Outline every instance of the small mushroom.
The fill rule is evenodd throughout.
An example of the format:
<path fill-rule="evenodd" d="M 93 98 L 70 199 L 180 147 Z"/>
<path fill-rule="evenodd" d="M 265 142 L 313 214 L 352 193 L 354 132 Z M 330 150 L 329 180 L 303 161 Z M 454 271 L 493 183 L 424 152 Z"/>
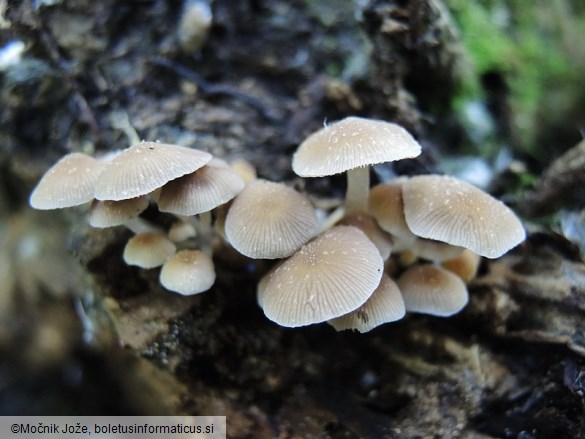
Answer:
<path fill-rule="evenodd" d="M 206 291 L 212 287 L 215 281 L 216 276 L 212 259 L 203 252 L 196 250 L 181 250 L 167 260 L 163 266 L 159 278 L 161 285 L 168 290 L 184 295 L 191 295 L 200 293 Z"/>
<path fill-rule="evenodd" d="M 316 235 L 318 223 L 313 207 L 307 198 L 283 184 L 271 182 L 264 180 L 258 180 L 249 184 L 234 200 L 227 214 L 225 222 L 225 233 L 231 245 L 240 253 L 251 258 L 260 259 L 272 259 L 289 257 L 304 244 Z"/>
<path fill-rule="evenodd" d="M 45 173 L 31 194 L 29 202 L 32 208 L 44 210 L 55 209 L 77 206 L 90 201 L 94 198 L 96 181 L 106 165 L 92 157 L 81 153 L 72 153 L 63 157 Z"/>
<path fill-rule="evenodd" d="M 338 122 L 327 126 L 309 136 L 298 148 L 293 157 L 292 166 L 295 173 L 302 177 L 319 177 L 333 175 L 347 171 L 346 213 L 363 212 L 367 211 L 367 202 L 369 186 L 369 170 L 368 166 L 384 162 L 394 161 L 418 156 L 421 151 L 421 147 L 405 129 L 397 124 L 358 117 L 348 117 Z"/>
<path fill-rule="evenodd" d="M 407 312 L 412 312 L 428 314 L 436 316 L 447 317 L 459 312 L 468 302 L 468 294 L 466 286 L 460 278 L 447 270 L 431 264 L 413 265 L 401 275 L 397 281 L 398 286 L 402 294 Z"/>
<path fill-rule="evenodd" d="M 235 197 L 244 187 L 244 182 L 224 161 L 213 159 L 208 163 L 193 173 L 174 179 L 163 186 L 158 199 L 159 210 L 185 216 L 189 216 L 207 212 Z"/>
<path fill-rule="evenodd" d="M 464 249 L 458 257 L 443 261 L 441 265 L 448 270 L 460 277 L 466 284 L 476 277 L 479 266 L 481 260 L 480 256 L 468 249 Z"/>
<path fill-rule="evenodd" d="M 108 162 L 96 182 L 95 198 L 99 200 L 111 200 L 116 201 L 145 195 L 156 190 L 168 182 L 184 175 L 192 173 L 209 162 L 212 157 L 209 153 L 176 145 L 158 143 L 154 142 L 141 142 L 128 148 Z"/>
<path fill-rule="evenodd" d="M 364 304 L 378 286 L 382 276 L 383 262 L 377 249 L 364 233 L 352 226 L 336 226 L 320 235 L 305 245 L 289 258 L 270 271 L 260 285 L 258 301 L 269 319 L 283 326 L 296 327 L 319 323 L 347 314 Z"/>
<path fill-rule="evenodd" d="M 498 258 L 525 239 L 525 230 L 517 217 L 506 205 L 470 184 L 452 177 L 437 175 L 424 175 L 410 178 L 403 183 L 403 194 L 405 218 L 409 228 L 415 234 L 421 237 L 441 241 L 453 245 L 467 248 L 480 255 L 490 258 Z"/>
<path fill-rule="evenodd" d="M 160 233 L 148 232 L 144 232 L 136 235 L 129 240 L 125 247 L 123 256 L 124 260 L 128 265 L 132 265 L 147 269 L 160 266 L 176 252 L 176 245 Z"/>
<path fill-rule="evenodd" d="M 353 214 L 347 215 L 336 224 L 341 225 L 348 225 L 356 227 L 366 234 L 366 235 L 378 249 L 383 260 L 388 259 L 391 253 L 393 242 L 391 236 L 380 228 L 374 219 L 366 214 L 361 213 L 357 214 Z"/>
<path fill-rule="evenodd" d="M 149 205 L 148 197 L 142 196 L 126 200 L 114 201 L 106 201 L 94 200 L 89 215 L 89 223 L 92 227 L 101 228 L 112 227 L 125 224 L 138 217 Z"/>
<path fill-rule="evenodd" d="M 230 166 L 242 179 L 246 185 L 254 181 L 258 178 L 256 169 L 251 163 L 243 159 L 238 159 L 231 162 Z"/>
<path fill-rule="evenodd" d="M 403 318 L 405 314 L 405 305 L 400 291 L 397 285 L 388 275 L 384 274 L 378 287 L 367 301 L 357 309 L 343 316 L 328 321 L 337 331 L 350 329 L 357 330 L 361 333 L 367 332 L 382 324 L 399 320 Z"/>

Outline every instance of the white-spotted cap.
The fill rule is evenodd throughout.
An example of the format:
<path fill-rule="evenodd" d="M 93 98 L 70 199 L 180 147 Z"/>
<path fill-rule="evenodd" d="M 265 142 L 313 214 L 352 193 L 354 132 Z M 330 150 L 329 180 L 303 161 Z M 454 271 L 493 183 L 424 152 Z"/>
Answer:
<path fill-rule="evenodd" d="M 212 287 L 215 281 L 216 276 L 213 262 L 211 258 L 203 252 L 196 250 L 182 250 L 173 255 L 163 266 L 159 278 L 161 285 L 168 290 L 184 295 L 191 295 L 200 293 L 206 291 Z"/>
<path fill-rule="evenodd" d="M 159 210 L 179 215 L 190 216 L 210 211 L 216 207 L 229 201 L 242 191 L 245 185 L 243 180 L 224 161 L 213 159 L 195 172 L 170 181 L 163 186 L 158 199 Z"/>
<path fill-rule="evenodd" d="M 122 225 L 139 216 L 149 205 L 148 197 L 142 196 L 126 200 L 114 201 L 106 201 L 94 200 L 92 204 L 89 216 L 89 223 L 92 227 L 101 228 L 112 227 Z"/>
<path fill-rule="evenodd" d="M 402 319 L 405 315 L 405 304 L 399 289 L 397 285 L 388 275 L 384 274 L 378 287 L 367 301 L 357 309 L 343 316 L 333 319 L 328 322 L 338 331 L 347 330 L 357 330 L 361 333 L 367 332 L 380 325 Z"/>
<path fill-rule="evenodd" d="M 231 245 L 240 253 L 251 258 L 260 259 L 273 259 L 289 257 L 304 244 L 316 235 L 318 227 L 318 221 L 313 207 L 307 198 L 294 190 L 281 183 L 270 182 L 265 180 L 258 180 L 249 184 L 234 200 L 227 214 L 225 222 L 225 233 Z"/>
<path fill-rule="evenodd" d="M 373 218 L 366 214 L 359 213 L 357 214 L 353 214 L 347 215 L 336 224 L 341 225 L 347 225 L 356 227 L 366 234 L 366 235 L 378 249 L 383 260 L 388 259 L 391 253 L 393 244 L 391 236 L 386 232 L 381 229 Z"/>
<path fill-rule="evenodd" d="M 29 202 L 32 208 L 44 210 L 63 208 L 80 205 L 90 201 L 94 198 L 95 186 L 99 176 L 104 168 L 105 164 L 85 154 L 79 153 L 70 153 L 62 158 L 45 173 L 31 194 Z"/>
<path fill-rule="evenodd" d="M 292 166 L 295 173 L 303 177 L 319 177 L 337 174 L 356 168 L 386 162 L 416 157 L 421 153 L 421 148 L 417 141 L 400 125 L 388 122 L 352 116 L 327 126 L 314 133 L 302 142 L 293 156 Z"/>
<path fill-rule="evenodd" d="M 464 249 L 461 254 L 456 257 L 442 262 L 441 266 L 460 277 L 466 284 L 476 277 L 479 266 L 481 260 L 480 256 L 468 249 Z"/>
<path fill-rule="evenodd" d="M 386 183 L 376 185 L 370 189 L 368 200 L 368 211 L 376 220 L 382 229 L 394 236 L 404 241 L 409 242 L 414 241 L 416 237 L 408 227 L 404 215 L 404 207 L 402 193 L 402 188 L 405 178 L 399 178 Z"/>
<path fill-rule="evenodd" d="M 448 317 L 460 311 L 468 303 L 468 291 L 462 280 L 454 274 L 440 267 L 430 264 L 423 264 L 413 266 L 404 272 L 397 281 L 398 286 L 402 294 L 407 312 L 420 313 L 443 317 Z"/>
<path fill-rule="evenodd" d="M 352 226 L 336 226 L 320 235 L 304 246 L 292 256 L 274 269 L 270 271 L 262 285 L 258 300 L 269 319 L 283 326 L 296 327 L 319 323 L 347 314 L 365 303 L 379 285 L 383 269 L 383 262 L 377 249 L 362 231 Z"/>
<path fill-rule="evenodd" d="M 163 235 L 155 232 L 144 232 L 133 236 L 128 242 L 125 247 L 123 256 L 124 260 L 128 265 L 132 265 L 147 269 L 160 266 L 176 252 L 176 245 Z"/>
<path fill-rule="evenodd" d="M 181 146 L 151 142 L 141 142 L 125 150 L 107 163 L 96 184 L 95 198 L 101 200 L 120 200 L 132 198 L 147 194 L 162 186 L 172 180 L 195 171 L 210 161 L 212 157 L 209 153 Z"/>
<path fill-rule="evenodd" d="M 408 226 L 416 235 L 467 248 L 480 255 L 490 258 L 497 258 L 525 240 L 525 230 L 517 217 L 506 205 L 468 183 L 449 176 L 433 175 L 411 177 L 403 185 L 403 194 L 405 217 Z"/>

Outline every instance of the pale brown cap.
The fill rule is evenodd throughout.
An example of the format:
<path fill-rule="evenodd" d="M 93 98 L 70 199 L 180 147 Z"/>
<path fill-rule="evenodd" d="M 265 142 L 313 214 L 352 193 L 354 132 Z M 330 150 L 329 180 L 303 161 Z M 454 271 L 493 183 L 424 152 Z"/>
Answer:
<path fill-rule="evenodd" d="M 230 166 L 242 179 L 246 185 L 248 184 L 258 179 L 257 172 L 254 166 L 249 162 L 243 159 L 238 159 L 231 162 Z"/>
<path fill-rule="evenodd" d="M 383 121 L 356 117 L 348 117 L 340 121 L 327 126 L 309 136 L 299 147 L 293 157 L 292 166 L 295 173 L 303 177 L 318 177 L 336 174 L 360 167 L 386 162 L 416 157 L 421 153 L 421 147 L 411 135 L 400 125 Z"/>
<path fill-rule="evenodd" d="M 391 253 L 393 244 L 392 237 L 386 232 L 381 229 L 373 218 L 366 214 L 357 213 L 359 214 L 351 214 L 344 217 L 336 224 L 341 225 L 348 225 L 357 227 L 366 234 L 366 235 L 378 249 L 383 260 L 387 260 Z"/>
<path fill-rule="evenodd" d="M 138 266 L 142 268 L 154 268 L 160 266 L 176 252 L 176 245 L 160 233 L 148 232 L 144 232 L 133 236 L 128 242 L 125 247 L 123 257 L 125 262 L 129 265 Z"/>
<path fill-rule="evenodd" d="M 468 303 L 468 294 L 466 286 L 459 277 L 444 269 L 431 264 L 422 264 L 411 267 L 401 275 L 397 282 L 399 288 L 402 294 L 407 312 L 421 313 L 444 317 L 450 316 L 460 311 Z"/>
<path fill-rule="evenodd" d="M 307 198 L 284 184 L 271 182 L 264 180 L 258 180 L 249 184 L 234 200 L 228 212 L 225 222 L 225 232 L 229 242 L 240 253 L 251 258 L 260 259 L 272 259 L 288 257 L 316 235 L 318 227 L 318 221 L 313 207 Z"/>
<path fill-rule="evenodd" d="M 383 262 L 377 249 L 362 231 L 352 226 L 336 226 L 320 235 L 270 272 L 262 287 L 258 299 L 267 317 L 282 326 L 293 327 L 303 326 L 326 321 L 348 313 L 363 305 L 379 285 L 383 269 Z"/>
<path fill-rule="evenodd" d="M 132 219 L 140 215 L 149 205 L 148 197 L 143 196 L 126 200 L 114 201 L 106 201 L 94 200 L 92 204 L 89 216 L 89 223 L 92 227 L 101 228 L 111 227 L 125 224 Z"/>
<path fill-rule="evenodd" d="M 216 207 L 229 201 L 242 191 L 245 185 L 242 179 L 224 161 L 213 159 L 204 166 L 193 173 L 184 176 L 171 181 L 163 186 L 158 199 L 159 211 L 168 212 L 180 215 L 190 216 L 210 211 Z"/>
<path fill-rule="evenodd" d="M 166 261 L 161 270 L 159 279 L 162 286 L 168 290 L 184 295 L 192 295 L 206 291 L 212 287 L 215 281 L 216 276 L 212 259 L 203 252 L 196 250 L 181 250 Z"/>
<path fill-rule="evenodd" d="M 456 257 L 442 262 L 442 266 L 446 269 L 460 277 L 466 284 L 476 277 L 479 266 L 481 260 L 480 256 L 468 249 L 464 249 L 462 253 Z"/>
<path fill-rule="evenodd" d="M 350 329 L 357 330 L 361 333 L 367 332 L 382 324 L 399 320 L 405 316 L 405 307 L 403 298 L 397 285 L 388 275 L 384 274 L 378 287 L 367 301 L 357 309 L 343 316 L 333 319 L 328 322 L 338 331 Z"/>
<path fill-rule="evenodd" d="M 467 248 L 482 256 L 495 259 L 525 240 L 525 230 L 517 217 L 506 205 L 470 184 L 452 177 L 437 175 L 426 175 L 409 178 L 403 185 L 403 193 L 405 217 L 408 226 L 416 235 Z"/>
<path fill-rule="evenodd" d="M 418 238 L 412 242 L 411 247 L 417 256 L 417 257 L 436 262 L 441 262 L 459 256 L 465 248 L 448 244 L 444 242 L 423 238 Z"/>
<path fill-rule="evenodd" d="M 32 208 L 44 210 L 63 208 L 75 206 L 91 201 L 94 197 L 96 183 L 105 165 L 92 157 L 81 153 L 72 153 L 63 157 L 45 173 L 31 194 L 29 202 Z"/>
<path fill-rule="evenodd" d="M 381 228 L 392 235 L 408 242 L 414 241 L 416 237 L 408 227 L 404 215 L 404 207 L 402 195 L 402 188 L 405 178 L 399 178 L 386 183 L 376 185 L 370 189 L 368 201 L 368 212 L 374 217 Z"/>
<path fill-rule="evenodd" d="M 141 142 L 125 150 L 110 161 L 105 167 L 96 184 L 95 198 L 101 200 L 119 200 L 132 198 L 147 194 L 162 186 L 169 181 L 193 172 L 200 168 L 210 161 L 212 157 L 209 153 L 176 145 L 165 144 L 153 142 Z"/>
<path fill-rule="evenodd" d="M 197 232 L 194 226 L 190 222 L 186 221 L 179 221 L 174 223 L 173 223 L 168 232 L 168 237 L 171 241 L 176 242 L 181 242 L 186 240 L 197 236 Z"/>

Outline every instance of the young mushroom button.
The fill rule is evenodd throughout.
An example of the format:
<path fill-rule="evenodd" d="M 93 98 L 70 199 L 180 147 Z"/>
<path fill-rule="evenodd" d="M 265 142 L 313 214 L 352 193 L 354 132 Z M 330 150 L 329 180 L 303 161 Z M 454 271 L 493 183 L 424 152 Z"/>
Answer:
<path fill-rule="evenodd" d="M 29 202 L 32 208 L 46 210 L 63 208 L 81 205 L 94 199 L 95 185 L 105 165 L 101 162 L 87 155 L 79 153 L 72 153 L 63 157 L 45 173 L 31 194 Z"/>
<path fill-rule="evenodd" d="M 318 221 L 313 207 L 307 198 L 283 184 L 262 180 L 258 180 L 249 184 L 235 199 L 227 214 L 225 222 L 225 232 L 229 242 L 240 253 L 251 258 L 260 259 L 274 259 L 288 257 L 308 241 L 315 236 L 318 226 Z"/>
<path fill-rule="evenodd" d="M 348 117 L 338 122 L 327 126 L 309 136 L 299 147 L 293 157 L 292 166 L 295 173 L 302 177 L 319 177 L 333 175 L 347 171 L 346 213 L 363 212 L 367 211 L 367 197 L 369 186 L 369 165 L 415 157 L 421 153 L 421 147 L 407 131 L 399 125 L 387 122 L 357 117 Z"/>
<path fill-rule="evenodd" d="M 260 284 L 258 301 L 267 317 L 278 324 L 288 327 L 296 327 L 319 323 L 347 314 L 364 304 L 378 286 L 382 277 L 383 261 L 377 249 L 364 233 L 352 226 L 336 226 L 320 235 L 304 246 L 292 256 L 273 269 Z"/>
<path fill-rule="evenodd" d="M 216 276 L 213 263 L 211 258 L 203 252 L 195 250 L 181 250 L 169 259 L 163 266 L 159 278 L 162 286 L 168 290 L 184 295 L 191 295 L 200 293 L 211 288 L 215 281 Z"/>
<path fill-rule="evenodd" d="M 123 256 L 124 260 L 128 265 L 132 265 L 147 269 L 160 266 L 176 252 L 176 246 L 162 234 L 151 232 L 144 232 L 133 236 L 128 242 L 125 247 Z"/>
<path fill-rule="evenodd" d="M 490 258 L 497 258 L 525 240 L 525 230 L 516 215 L 506 206 L 486 193 L 468 183 L 449 176 L 433 175 L 410 177 L 403 185 L 403 194 L 405 218 L 409 228 L 418 236 L 444 242 L 453 245 L 467 248 L 480 255 Z"/>

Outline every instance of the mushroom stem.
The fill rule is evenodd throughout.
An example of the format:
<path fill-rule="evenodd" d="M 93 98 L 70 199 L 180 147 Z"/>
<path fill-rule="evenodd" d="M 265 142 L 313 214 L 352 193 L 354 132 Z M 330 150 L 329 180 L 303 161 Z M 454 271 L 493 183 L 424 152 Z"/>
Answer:
<path fill-rule="evenodd" d="M 363 213 L 367 211 L 367 205 L 369 185 L 370 178 L 368 165 L 363 167 L 355 168 L 347 171 L 347 187 L 345 205 L 347 215 L 355 213 Z"/>
<path fill-rule="evenodd" d="M 140 217 L 136 217 L 123 224 L 135 234 L 147 232 L 152 232 L 164 234 L 165 232 L 160 228 L 154 225 L 148 221 Z"/>

